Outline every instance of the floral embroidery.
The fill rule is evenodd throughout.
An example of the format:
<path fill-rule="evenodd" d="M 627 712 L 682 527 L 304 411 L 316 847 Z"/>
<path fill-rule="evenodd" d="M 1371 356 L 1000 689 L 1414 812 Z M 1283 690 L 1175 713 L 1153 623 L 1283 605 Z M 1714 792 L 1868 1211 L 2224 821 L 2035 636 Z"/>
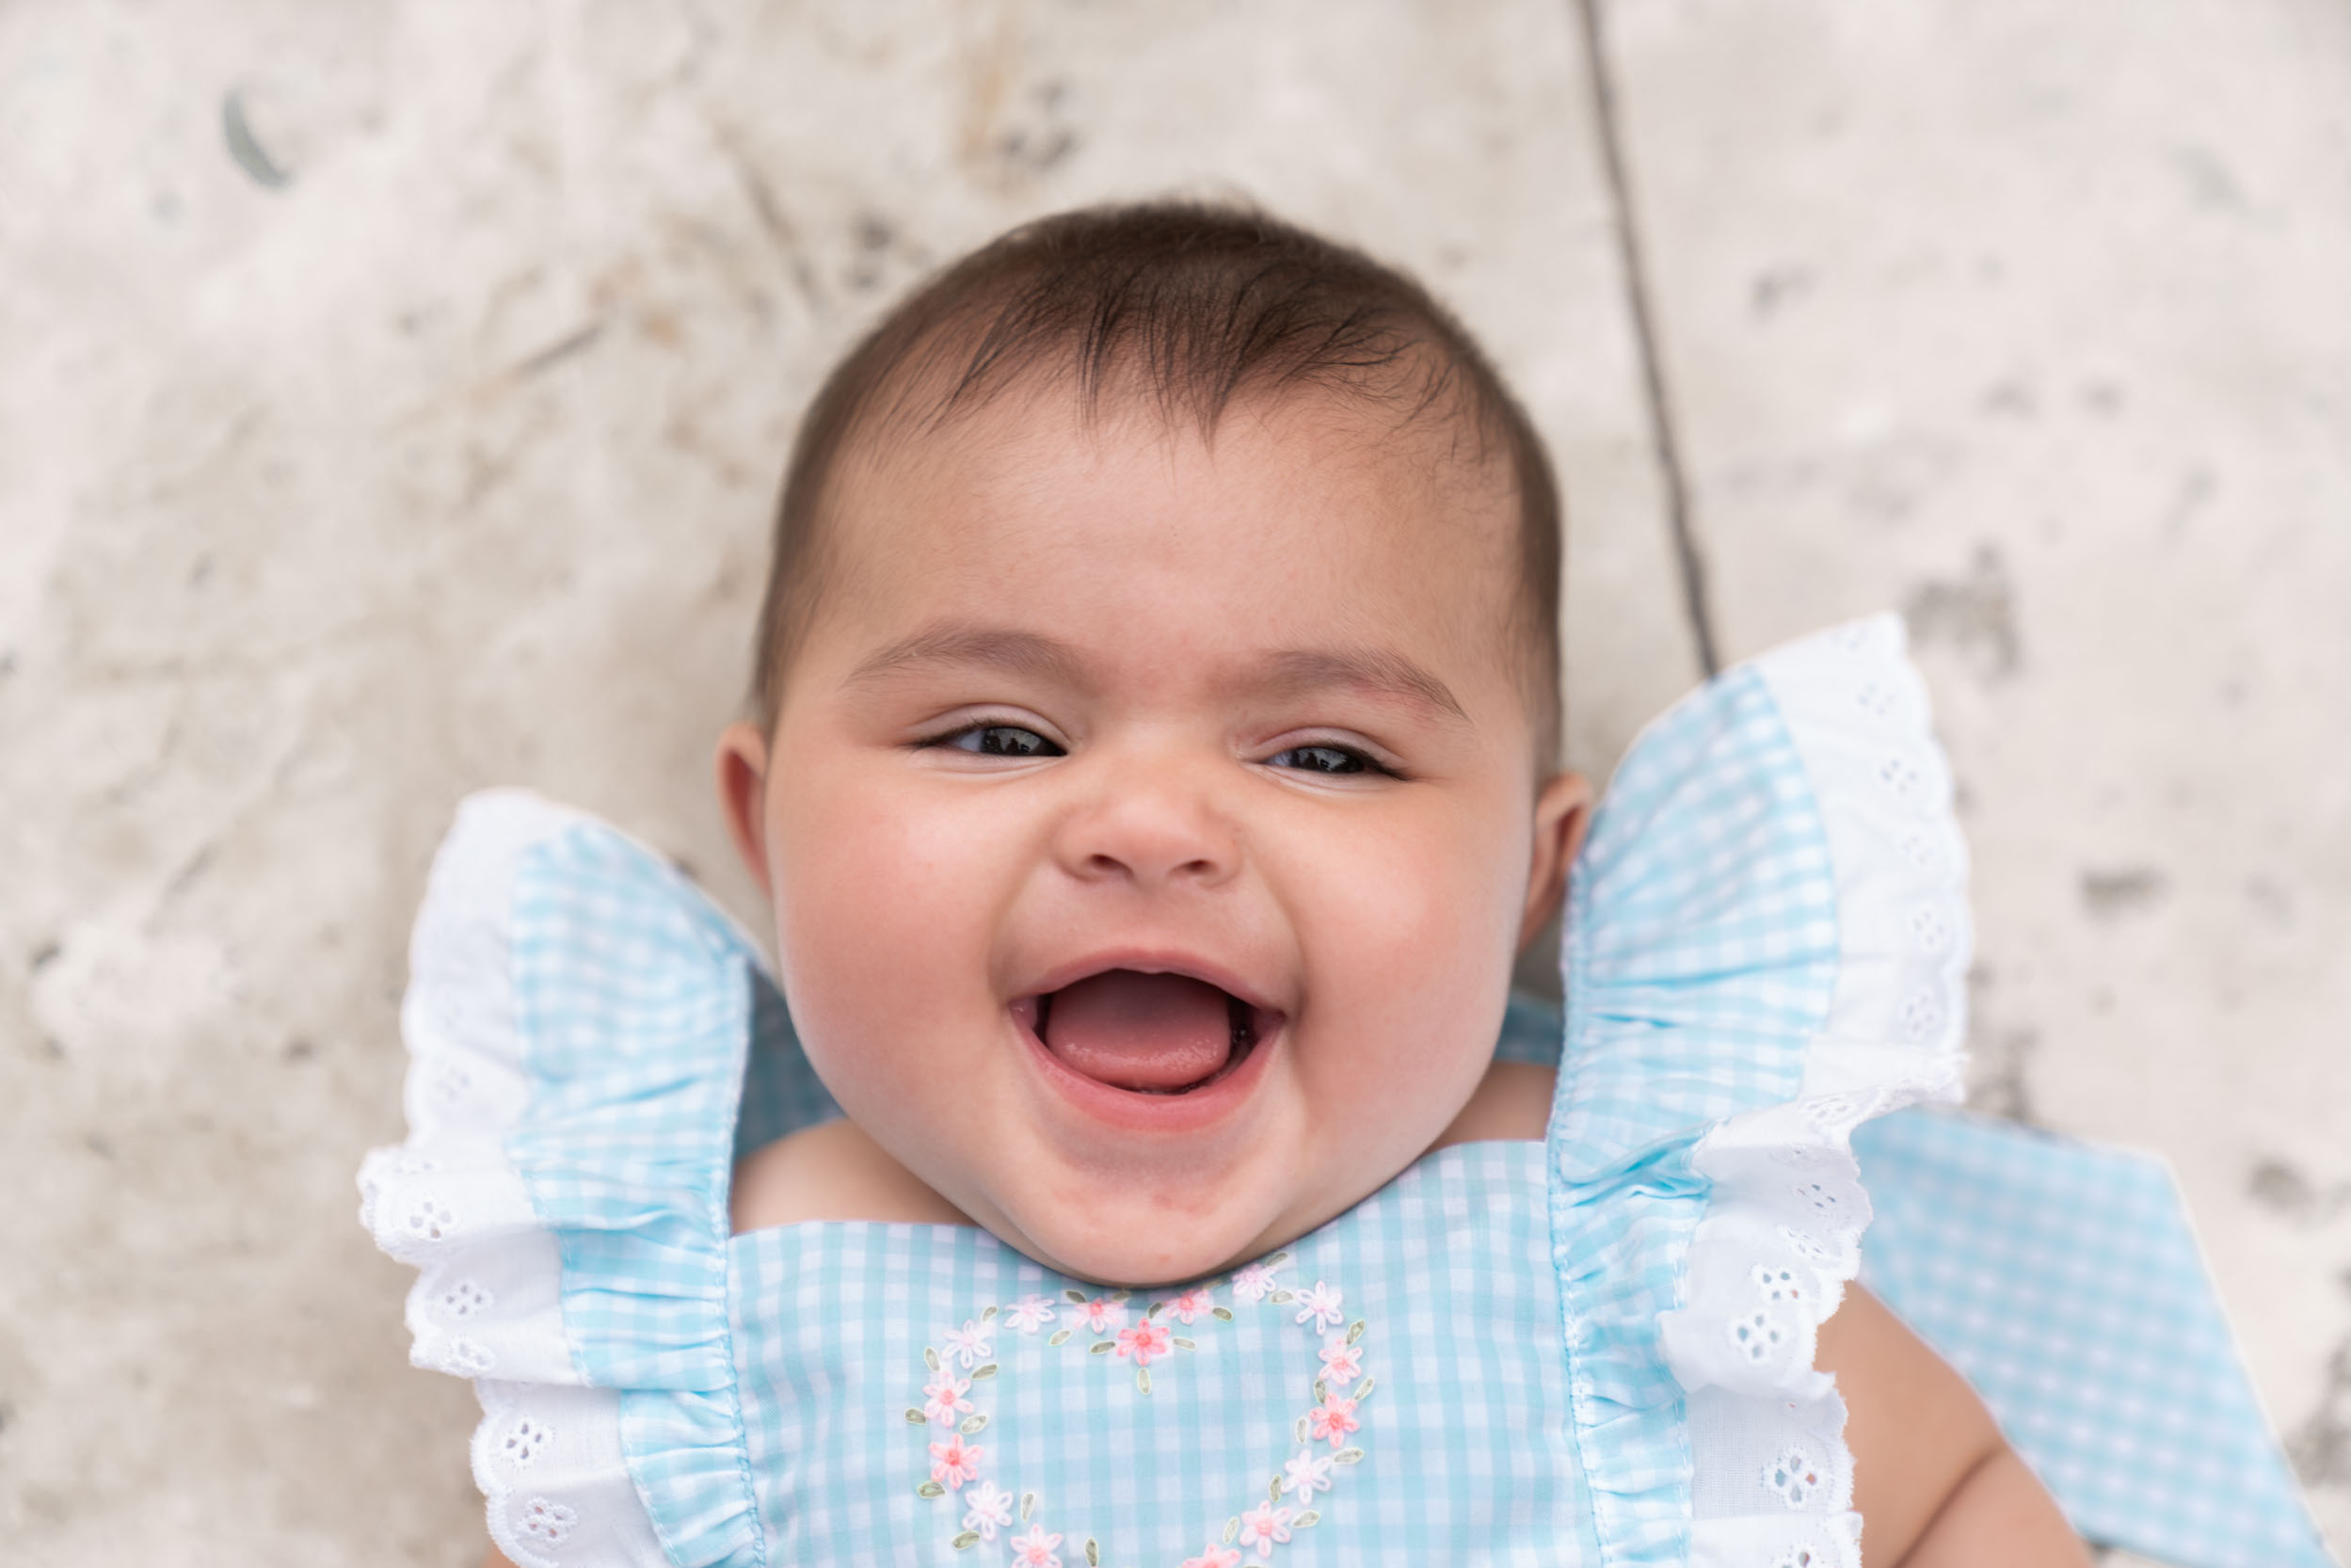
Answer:
<path fill-rule="evenodd" d="M 1035 1492 L 1019 1493 L 981 1478 L 986 1450 L 970 1440 L 989 1425 L 992 1414 L 972 1393 L 1006 1372 L 992 1357 L 998 1320 L 1032 1338 L 1048 1324 L 1063 1323 L 1032 1353 L 1049 1354 L 1070 1344 L 1080 1324 L 1095 1337 L 1080 1342 L 1092 1354 L 1131 1362 L 1137 1396 L 1152 1394 L 1151 1364 L 1198 1348 L 1171 1324 L 1200 1334 L 1235 1321 L 1235 1311 L 1215 1303 L 1216 1285 L 1204 1283 L 1154 1302 L 1139 1318 L 1130 1313 L 1126 1290 L 1095 1295 L 1065 1289 L 1066 1304 L 1033 1291 L 1007 1306 L 990 1305 L 943 1336 L 944 1350 L 925 1346 L 921 1405 L 904 1410 L 909 1425 L 944 1428 L 940 1441 L 928 1442 L 929 1478 L 915 1489 L 923 1498 L 959 1497 L 961 1528 L 949 1544 L 959 1551 L 1001 1538 L 1014 1568 L 1064 1568 L 1059 1547 L 1073 1537 L 1049 1530 Z M 1294 1422 L 1298 1449 L 1250 1508 L 1226 1519 L 1221 1535 L 1182 1568 L 1239 1568 L 1252 1552 L 1258 1564 L 1271 1564 L 1275 1549 L 1321 1520 L 1314 1496 L 1335 1490 L 1335 1469 L 1365 1460 L 1365 1449 L 1343 1444 L 1363 1427 L 1357 1412 L 1374 1385 L 1364 1373 L 1366 1323 L 1358 1320 L 1342 1330 L 1344 1293 L 1325 1280 L 1296 1293 L 1281 1285 L 1275 1273 L 1292 1256 L 1285 1251 L 1236 1271 L 1224 1279 L 1236 1302 L 1295 1309 L 1287 1316 L 1319 1339 L 1312 1404 Z M 1100 1568 L 1104 1544 L 1089 1536 L 1082 1539 L 1085 1568 Z"/>
<path fill-rule="evenodd" d="M 930 1474 L 932 1480 L 950 1490 L 957 1490 L 978 1476 L 978 1468 L 984 1450 L 980 1446 L 968 1444 L 960 1434 L 952 1436 L 947 1443 L 931 1443 L 928 1448 L 934 1460 Z"/>
<path fill-rule="evenodd" d="M 1242 1514 L 1239 1541 L 1242 1546 L 1254 1546 L 1260 1560 L 1270 1559 L 1274 1545 L 1290 1540 L 1292 1533 L 1288 1527 L 1292 1511 L 1267 1502 Z"/>
<path fill-rule="evenodd" d="M 968 1369 L 986 1360 L 992 1352 L 992 1329 L 981 1320 L 967 1320 L 961 1329 L 948 1331 L 945 1336 L 949 1355 L 960 1360 Z"/>
<path fill-rule="evenodd" d="M 1009 1326 L 1020 1333 L 1033 1335 L 1043 1326 L 1057 1320 L 1057 1312 L 1049 1298 L 1040 1294 L 1031 1293 L 1022 1297 L 1006 1310 L 1005 1318 Z"/>
<path fill-rule="evenodd" d="M 932 1422 L 951 1426 L 963 1415 L 972 1411 L 975 1407 L 966 1396 L 971 1386 L 970 1380 L 958 1378 L 943 1369 L 923 1386 L 923 1413 Z"/>
<path fill-rule="evenodd" d="M 1333 1394 L 1319 1406 L 1308 1413 L 1309 1431 L 1316 1440 L 1327 1440 L 1335 1448 L 1340 1446 L 1346 1436 L 1360 1429 L 1354 1415 L 1357 1405 L 1356 1400 Z"/>
<path fill-rule="evenodd" d="M 1299 1299 L 1299 1309 L 1294 1320 L 1302 1324 L 1310 1324 L 1319 1331 L 1334 1328 L 1343 1320 L 1342 1291 L 1319 1280 Z"/>
<path fill-rule="evenodd" d="M 1080 1317 L 1089 1331 L 1097 1336 L 1109 1334 L 1124 1323 L 1128 1316 L 1128 1307 L 1107 1296 L 1098 1296 L 1083 1302 L 1077 1308 Z"/>
<path fill-rule="evenodd" d="M 1212 1310 L 1212 1297 L 1210 1289 L 1205 1287 L 1194 1287 L 1173 1298 L 1167 1304 L 1167 1314 L 1188 1326 Z"/>
<path fill-rule="evenodd" d="M 1062 1568 L 1062 1559 L 1051 1550 L 1060 1544 L 1064 1538 L 1061 1534 L 1048 1534 L 1042 1526 L 1035 1526 L 1024 1536 L 1011 1538 L 1008 1544 L 1014 1554 L 1012 1561 L 1020 1568 Z"/>
<path fill-rule="evenodd" d="M 1007 1528 L 1012 1525 L 1015 1500 L 1011 1493 L 987 1482 L 979 1482 L 965 1498 L 968 1506 L 962 1521 L 963 1526 L 984 1541 L 994 1542 L 999 1528 Z"/>
<path fill-rule="evenodd" d="M 1276 1265 L 1270 1263 L 1250 1263 L 1232 1275 L 1232 1288 L 1237 1298 L 1252 1303 L 1261 1302 L 1277 1288 L 1274 1272 Z"/>
<path fill-rule="evenodd" d="M 1146 1367 L 1153 1358 L 1167 1354 L 1172 1349 L 1172 1334 L 1166 1327 L 1155 1321 L 1148 1320 L 1132 1327 L 1121 1330 L 1116 1338 L 1116 1354 L 1123 1358 L 1130 1355 L 1138 1368 Z"/>
<path fill-rule="evenodd" d="M 1362 1368 L 1362 1352 L 1359 1346 L 1350 1343 L 1344 1335 L 1334 1333 L 1328 1336 L 1319 1354 L 1328 1378 L 1343 1383 L 1351 1382 L 1360 1376 Z"/>
<path fill-rule="evenodd" d="M 1319 1456 L 1310 1448 L 1304 1448 L 1282 1467 L 1284 1489 L 1301 1499 L 1309 1499 L 1315 1492 L 1330 1490 L 1334 1484 L 1330 1476 L 1336 1461 L 1330 1457 Z"/>

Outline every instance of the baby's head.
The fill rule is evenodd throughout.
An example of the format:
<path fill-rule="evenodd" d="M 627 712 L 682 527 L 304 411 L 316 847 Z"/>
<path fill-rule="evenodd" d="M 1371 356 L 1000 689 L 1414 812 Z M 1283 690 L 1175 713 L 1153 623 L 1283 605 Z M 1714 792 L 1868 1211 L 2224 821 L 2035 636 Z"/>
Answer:
<path fill-rule="evenodd" d="M 932 280 L 846 358 L 808 413 L 786 482 L 754 683 L 760 713 L 721 742 L 721 787 L 739 842 L 775 906 L 781 982 L 808 1057 L 852 1120 L 916 1176 L 1001 1239 L 1064 1272 L 1125 1284 L 1205 1274 L 1303 1233 L 1376 1190 L 1432 1144 L 1479 1084 L 1500 1025 L 1513 957 L 1555 906 L 1586 798 L 1579 780 L 1557 774 L 1559 516 L 1549 472 L 1531 426 L 1463 330 L 1415 284 L 1352 252 L 1251 213 L 1160 206 L 1079 212 L 1017 230 Z"/>

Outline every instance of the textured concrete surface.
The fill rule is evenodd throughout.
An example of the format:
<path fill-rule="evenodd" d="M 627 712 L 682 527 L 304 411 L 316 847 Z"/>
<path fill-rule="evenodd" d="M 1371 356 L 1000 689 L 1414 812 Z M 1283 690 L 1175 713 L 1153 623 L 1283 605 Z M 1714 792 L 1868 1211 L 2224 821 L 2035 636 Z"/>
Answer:
<path fill-rule="evenodd" d="M 463 791 L 521 781 L 613 816 L 682 856 L 741 905 L 705 777 L 707 742 L 737 704 L 772 487 L 797 408 L 832 353 L 920 271 L 1024 215 L 1112 194 L 1244 193 L 1419 269 L 1487 336 L 1554 441 L 1574 509 L 1569 636 L 1572 760 L 1595 772 L 1697 671 L 1576 11 L 1566 0 L 1146 4 L 334 6 L 231 0 L 198 8 L 23 0 L 0 8 L 0 1177 L 13 1197 L 0 1272 L 0 1562 L 457 1563 L 475 1552 L 464 1389 L 403 1365 L 402 1270 L 376 1257 L 351 1220 L 358 1153 L 396 1134 L 401 942 L 430 848 Z M 2067 1129 L 2162 1149 L 2179 1167 L 2256 1371 L 2339 1543 L 2351 1542 L 2351 12 L 2318 0 L 1814 5 L 1622 0 L 1605 9 L 1646 283 L 1716 643 L 1734 656 L 1820 621 L 1895 603 L 1915 616 L 1977 837 L 1985 1100 Z"/>
<path fill-rule="evenodd" d="M 2341 1554 L 2351 1544 L 2351 8 L 2293 0 L 1846 6 L 1828 0 L 1628 0 L 1610 10 L 1620 115 L 1693 518 L 1727 657 L 1878 604 L 1907 609 L 1935 691 L 1975 856 L 1977 1103 L 2067 1131 L 2162 1151 L 2174 1164 L 2255 1376 Z"/>

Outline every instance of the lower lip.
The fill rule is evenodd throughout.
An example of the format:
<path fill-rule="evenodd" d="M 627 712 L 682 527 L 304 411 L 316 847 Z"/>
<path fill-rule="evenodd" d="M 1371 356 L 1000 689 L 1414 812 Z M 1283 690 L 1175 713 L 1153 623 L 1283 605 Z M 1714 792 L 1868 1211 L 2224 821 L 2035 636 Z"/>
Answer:
<path fill-rule="evenodd" d="M 1224 1119 L 1247 1099 L 1266 1072 L 1268 1061 L 1285 1039 L 1287 1019 L 1256 1027 L 1255 1043 L 1240 1064 L 1199 1087 L 1176 1094 L 1155 1094 L 1121 1089 L 1076 1072 L 1061 1062 L 1044 1043 L 1031 1020 L 1016 1012 L 1012 1021 L 1043 1076 L 1061 1096 L 1092 1119 L 1127 1132 L 1179 1134 L 1203 1130 Z"/>

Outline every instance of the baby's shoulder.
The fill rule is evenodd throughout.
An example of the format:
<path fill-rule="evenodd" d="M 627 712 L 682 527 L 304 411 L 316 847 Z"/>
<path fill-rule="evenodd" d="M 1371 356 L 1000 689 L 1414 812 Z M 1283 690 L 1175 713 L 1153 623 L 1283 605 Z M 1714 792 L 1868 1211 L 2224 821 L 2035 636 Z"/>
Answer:
<path fill-rule="evenodd" d="M 835 1118 L 776 1139 L 740 1160 L 735 1169 L 731 1197 L 732 1229 L 737 1233 L 811 1221 L 866 1221 L 967 1225 L 970 1221 L 846 1118 Z"/>

